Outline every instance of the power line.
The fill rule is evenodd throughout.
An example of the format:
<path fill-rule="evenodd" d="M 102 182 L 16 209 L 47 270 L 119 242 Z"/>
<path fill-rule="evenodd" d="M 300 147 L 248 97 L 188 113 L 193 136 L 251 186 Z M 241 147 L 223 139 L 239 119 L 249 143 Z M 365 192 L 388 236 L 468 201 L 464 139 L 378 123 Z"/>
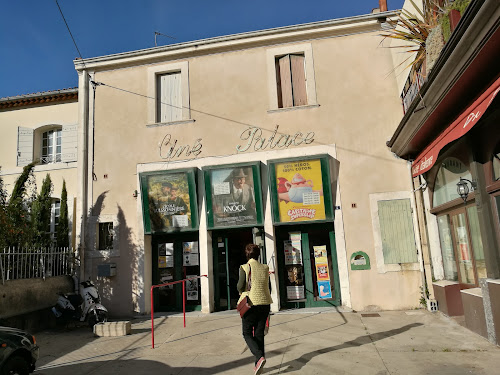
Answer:
<path fill-rule="evenodd" d="M 55 0 L 55 2 L 57 6 L 65 24 L 67 29 L 76 48 L 80 58 L 81 59 L 83 64 L 85 67 L 86 68 L 84 60 L 75 40 L 72 34 L 68 24 L 65 18 L 61 8 L 59 4 L 58 5 L 58 0 Z"/>

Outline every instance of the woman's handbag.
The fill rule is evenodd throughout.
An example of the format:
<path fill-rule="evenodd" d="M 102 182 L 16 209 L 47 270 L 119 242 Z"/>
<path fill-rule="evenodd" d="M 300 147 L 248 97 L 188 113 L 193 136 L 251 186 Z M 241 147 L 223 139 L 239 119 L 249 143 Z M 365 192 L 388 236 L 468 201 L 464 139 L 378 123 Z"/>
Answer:
<path fill-rule="evenodd" d="M 249 311 L 251 307 L 250 300 L 247 295 L 238 303 L 237 308 L 240 314 L 240 317 L 243 318 L 245 314 Z M 250 291 L 251 287 L 251 268 L 249 264 L 249 269 L 248 280 L 246 290 L 246 292 Z"/>

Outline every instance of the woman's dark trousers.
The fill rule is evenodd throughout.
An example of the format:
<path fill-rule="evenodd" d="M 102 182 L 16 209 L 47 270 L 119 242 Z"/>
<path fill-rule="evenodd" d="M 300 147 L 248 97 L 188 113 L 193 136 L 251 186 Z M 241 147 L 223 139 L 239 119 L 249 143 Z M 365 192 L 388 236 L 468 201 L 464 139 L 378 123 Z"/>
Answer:
<path fill-rule="evenodd" d="M 258 305 L 256 306 L 252 306 L 242 319 L 242 326 L 243 336 L 251 352 L 255 357 L 255 364 L 261 357 L 265 357 L 264 342 L 264 330 L 267 318 L 270 311 L 270 305 Z"/>

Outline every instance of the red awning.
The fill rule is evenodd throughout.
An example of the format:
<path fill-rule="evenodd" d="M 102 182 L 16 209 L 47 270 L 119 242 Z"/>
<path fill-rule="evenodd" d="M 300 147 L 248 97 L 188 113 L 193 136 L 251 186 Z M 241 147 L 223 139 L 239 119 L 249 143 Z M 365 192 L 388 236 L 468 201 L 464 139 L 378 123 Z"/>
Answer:
<path fill-rule="evenodd" d="M 412 176 L 415 177 L 429 170 L 433 166 L 437 159 L 439 152 L 448 144 L 466 134 L 478 121 L 492 102 L 497 94 L 500 90 L 500 78 L 499 78 L 465 111 L 423 151 L 412 164 Z"/>

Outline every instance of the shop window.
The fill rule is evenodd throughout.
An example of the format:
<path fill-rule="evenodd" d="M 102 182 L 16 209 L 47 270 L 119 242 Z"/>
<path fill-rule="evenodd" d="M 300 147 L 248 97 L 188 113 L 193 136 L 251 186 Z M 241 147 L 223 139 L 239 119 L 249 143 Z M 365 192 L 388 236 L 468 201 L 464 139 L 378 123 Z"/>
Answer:
<path fill-rule="evenodd" d="M 462 208 L 455 210 L 451 213 L 438 216 L 438 225 L 444 269 L 445 279 L 452 281 L 458 281 L 463 284 L 477 285 L 478 279 L 487 277 L 484 252 L 480 231 L 476 205 L 470 205 L 466 208 Z"/>
<path fill-rule="evenodd" d="M 500 180 L 500 144 L 498 144 L 495 149 L 494 152 L 492 160 L 493 172 L 493 177 L 494 181 L 496 181 Z"/>
<path fill-rule="evenodd" d="M 297 106 L 307 105 L 307 94 L 305 80 L 305 58 L 303 54 L 288 54 L 277 58 L 276 59 L 276 79 L 277 85 L 278 107 L 283 108 Z"/>
<path fill-rule="evenodd" d="M 148 91 L 148 96 L 156 98 L 148 102 L 148 126 L 155 126 L 167 124 L 190 122 L 195 121 L 190 118 L 190 108 L 189 79 L 188 62 L 180 62 L 178 63 L 164 64 L 151 67 L 147 69 Z"/>
<path fill-rule="evenodd" d="M 113 250 L 113 240 L 114 236 L 113 227 L 113 222 L 103 222 L 98 224 L 97 237 L 98 250 Z"/>
<path fill-rule="evenodd" d="M 472 180 L 471 174 L 466 165 L 456 158 L 451 157 L 445 159 L 441 164 L 436 177 L 433 195 L 433 206 L 435 207 L 454 200 L 460 197 L 457 192 L 457 184 L 461 178 Z"/>
<path fill-rule="evenodd" d="M 158 88 L 157 97 L 157 122 L 165 123 L 169 122 L 182 120 L 182 97 L 181 72 L 175 72 L 173 73 L 157 75 L 157 90 Z"/>
<path fill-rule="evenodd" d="M 417 252 L 414 235 L 411 205 L 410 199 L 398 199 L 394 200 L 382 200 L 377 202 L 378 206 L 378 214 L 380 225 L 384 263 L 387 264 L 413 263 L 417 262 Z"/>

